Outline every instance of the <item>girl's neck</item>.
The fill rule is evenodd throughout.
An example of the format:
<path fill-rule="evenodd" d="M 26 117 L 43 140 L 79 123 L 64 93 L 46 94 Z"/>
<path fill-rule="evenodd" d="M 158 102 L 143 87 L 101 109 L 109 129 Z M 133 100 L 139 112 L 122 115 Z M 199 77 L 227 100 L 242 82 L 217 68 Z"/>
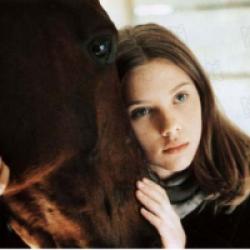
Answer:
<path fill-rule="evenodd" d="M 149 164 L 149 169 L 155 173 L 160 179 L 164 180 L 169 178 L 174 175 L 178 175 L 180 173 L 185 172 L 189 172 L 185 170 L 189 169 L 189 166 L 184 168 L 182 169 L 184 170 L 175 171 L 166 169 L 162 167 L 157 165 Z"/>
<path fill-rule="evenodd" d="M 153 172 L 157 174 L 157 175 L 160 179 L 164 179 L 169 177 L 174 174 L 174 172 L 170 170 L 164 169 L 163 167 L 155 165 L 150 164 L 149 167 Z"/>

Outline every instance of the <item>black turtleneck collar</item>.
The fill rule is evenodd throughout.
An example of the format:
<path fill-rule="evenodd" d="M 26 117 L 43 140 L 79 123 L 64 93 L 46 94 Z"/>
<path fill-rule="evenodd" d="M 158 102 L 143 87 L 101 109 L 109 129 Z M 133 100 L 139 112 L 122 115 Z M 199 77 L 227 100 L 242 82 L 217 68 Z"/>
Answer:
<path fill-rule="evenodd" d="M 164 179 L 159 178 L 157 174 L 151 170 L 149 170 L 149 175 L 150 179 L 157 183 L 165 189 L 167 193 L 171 203 L 174 207 L 176 211 L 179 215 L 182 218 L 194 210 L 204 200 L 205 196 L 200 187 L 191 168 L 190 167 L 186 169 L 178 172 Z"/>

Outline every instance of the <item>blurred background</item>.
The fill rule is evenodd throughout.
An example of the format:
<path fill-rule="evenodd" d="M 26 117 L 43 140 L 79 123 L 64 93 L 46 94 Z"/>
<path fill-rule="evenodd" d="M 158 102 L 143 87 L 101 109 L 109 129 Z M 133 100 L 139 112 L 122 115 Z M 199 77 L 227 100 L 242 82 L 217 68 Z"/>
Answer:
<path fill-rule="evenodd" d="M 100 0 L 101 4 L 108 13 L 118 29 L 128 25 L 134 25 L 143 23 L 154 22 L 165 26 L 177 34 L 194 52 L 210 77 L 211 81 L 221 109 L 240 127 L 250 135 L 250 0 L 145 0 Z"/>

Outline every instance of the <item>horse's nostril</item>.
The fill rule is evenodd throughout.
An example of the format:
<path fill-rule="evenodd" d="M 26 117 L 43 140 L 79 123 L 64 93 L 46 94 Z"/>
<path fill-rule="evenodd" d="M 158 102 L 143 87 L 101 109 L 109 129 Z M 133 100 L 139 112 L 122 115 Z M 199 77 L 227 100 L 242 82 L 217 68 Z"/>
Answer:
<path fill-rule="evenodd" d="M 93 59 L 98 63 L 101 64 L 109 64 L 113 62 L 115 58 L 116 46 L 115 47 L 116 42 L 113 36 L 111 35 L 100 35 L 91 40 L 88 45 L 88 51 Z"/>

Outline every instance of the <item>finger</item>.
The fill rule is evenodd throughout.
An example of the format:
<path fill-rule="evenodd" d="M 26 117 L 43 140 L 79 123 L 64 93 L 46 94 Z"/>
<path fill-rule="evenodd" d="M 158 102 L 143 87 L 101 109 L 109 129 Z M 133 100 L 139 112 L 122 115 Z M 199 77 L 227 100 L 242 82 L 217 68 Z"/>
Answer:
<path fill-rule="evenodd" d="M 152 225 L 156 227 L 157 230 L 158 228 L 160 223 L 160 219 L 152 213 L 145 209 L 146 208 L 141 208 L 141 213 L 145 219 L 149 221 Z"/>
<path fill-rule="evenodd" d="M 168 202 L 168 199 L 165 198 L 166 195 L 162 195 L 162 191 L 161 193 L 158 188 L 157 190 L 156 188 L 141 181 L 138 181 L 137 184 L 137 188 L 152 199 L 161 204 L 163 202 Z"/>
<path fill-rule="evenodd" d="M 1 175 L 1 174 L 3 170 L 3 164 L 1 156 L 0 159 L 0 177 Z"/>
<path fill-rule="evenodd" d="M 4 192 L 8 184 L 9 180 L 9 169 L 3 161 L 0 161 L 0 194 L 1 196 Z"/>
<path fill-rule="evenodd" d="M 147 178 L 143 178 L 143 180 L 142 180 L 145 185 L 148 185 L 155 189 L 164 196 L 166 196 L 166 192 L 165 189 L 164 189 L 158 184 L 151 180 Z"/>
<path fill-rule="evenodd" d="M 143 184 L 150 187 L 152 189 L 157 190 L 157 192 L 161 195 L 162 199 L 164 199 L 169 205 L 169 206 L 171 205 L 170 202 L 167 192 L 167 191 L 158 184 L 153 181 L 146 178 L 143 178 Z"/>
<path fill-rule="evenodd" d="M 138 199 L 146 209 L 153 213 L 159 217 L 161 217 L 163 213 L 163 210 L 160 204 L 157 202 L 153 200 L 149 197 L 139 190 L 136 192 L 136 196 Z"/>

